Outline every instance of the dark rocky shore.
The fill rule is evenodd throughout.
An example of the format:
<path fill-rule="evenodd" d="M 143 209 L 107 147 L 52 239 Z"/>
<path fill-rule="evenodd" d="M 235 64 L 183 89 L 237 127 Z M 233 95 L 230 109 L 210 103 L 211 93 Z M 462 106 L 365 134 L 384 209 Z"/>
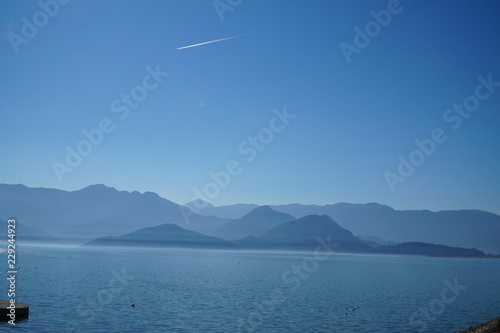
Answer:
<path fill-rule="evenodd" d="M 500 333 L 500 317 L 491 320 L 485 323 L 471 327 L 470 327 L 466 330 L 459 332 L 462 333 Z"/>

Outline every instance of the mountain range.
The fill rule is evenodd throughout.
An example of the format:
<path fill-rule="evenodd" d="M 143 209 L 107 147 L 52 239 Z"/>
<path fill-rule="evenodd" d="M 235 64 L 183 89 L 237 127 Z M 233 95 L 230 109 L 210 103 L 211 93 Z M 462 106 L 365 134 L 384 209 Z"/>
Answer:
<path fill-rule="evenodd" d="M 295 220 L 295 217 L 289 214 L 277 212 L 268 206 L 258 206 L 240 218 L 232 220 L 223 225 L 213 232 L 213 235 L 228 240 L 234 240 L 248 236 L 258 236 L 278 225 L 285 222 Z"/>
<path fill-rule="evenodd" d="M 24 243 L 38 243 L 42 238 L 45 242 L 56 243 L 60 241 L 60 240 L 35 227 L 29 227 L 22 223 L 16 220 L 15 227 L 15 231 L 16 231 L 15 235 L 16 241 L 20 241 Z M 4 230 L 4 235 L 7 234 L 8 226 L 7 220 L 0 219 L 0 230 Z M 7 238 L 2 239 L 7 241 Z"/>
<path fill-rule="evenodd" d="M 475 248 L 488 253 L 500 254 L 500 216 L 488 212 L 476 210 L 442 211 L 412 210 L 405 211 L 395 210 L 390 207 L 374 203 L 356 204 L 341 203 L 321 206 L 299 204 L 262 206 L 243 204 L 217 207 L 202 203 L 179 205 L 150 192 L 145 193 L 121 191 L 102 185 L 92 185 L 77 191 L 68 191 L 40 188 L 30 188 L 23 185 L 12 185 L 0 184 L 0 218 L 5 220 L 13 215 L 25 229 L 19 236 L 46 242 L 54 242 L 60 244 L 83 244 L 102 237 L 122 237 L 142 229 L 164 225 L 173 225 L 204 236 L 216 237 L 223 244 L 228 241 L 241 247 L 301 248 L 309 245 L 317 235 L 325 236 L 327 231 L 332 235 L 343 235 L 338 250 L 349 251 L 364 251 L 367 247 L 374 248 L 412 242 L 439 244 L 450 247 Z M 200 238 L 200 243 L 208 241 Z"/>
<path fill-rule="evenodd" d="M 227 249 L 236 248 L 236 244 L 211 236 L 207 236 L 197 232 L 186 230 L 174 224 L 163 224 L 158 226 L 143 228 L 121 236 L 109 236 L 96 239 L 86 244 L 88 246 L 130 246 L 153 247 L 178 247 L 201 248 L 229 248 Z"/>
<path fill-rule="evenodd" d="M 254 239 L 254 247 L 274 248 L 297 249 L 312 250 L 318 245 L 318 238 L 323 239 L 328 238 L 330 243 L 335 244 L 335 248 L 339 251 L 370 252 L 377 247 L 356 237 L 348 230 L 341 227 L 338 223 L 328 216 L 309 215 L 297 220 L 293 220 L 277 225 Z M 244 246 L 249 246 L 253 244 L 246 239 Z"/>
<path fill-rule="evenodd" d="M 230 220 L 222 218 L 202 216 L 197 214 L 186 214 L 187 209 L 159 196 L 155 193 L 149 192 L 142 193 L 121 191 L 102 185 L 92 185 L 77 191 L 69 191 L 41 188 L 30 188 L 23 185 L 10 185 L 0 184 L 0 218 L 6 219 L 13 216 L 24 225 L 44 231 L 50 237 L 59 238 L 61 243 L 72 244 L 80 244 L 102 236 L 115 236 L 134 231 L 140 228 L 169 223 L 180 225 L 185 229 L 206 233 L 211 233 Z"/>
<path fill-rule="evenodd" d="M 101 237 L 85 244 L 86 247 L 150 247 L 224 249 L 236 249 L 243 250 L 247 249 L 272 250 L 278 249 L 311 251 L 320 248 L 327 251 L 373 254 L 416 255 L 454 257 L 487 257 L 484 253 L 476 249 L 469 249 L 419 242 L 415 242 L 381 246 L 377 244 L 364 241 L 356 237 L 349 231 L 339 226 L 334 220 L 327 216 L 310 215 L 300 219 L 283 223 L 271 229 L 257 237 L 251 235 L 233 242 L 191 231 L 186 230 L 176 225 L 168 224 L 145 228 L 120 236 L 113 236 Z"/>
<path fill-rule="evenodd" d="M 360 236 L 373 239 L 377 238 L 384 242 L 394 242 L 399 243 L 417 241 L 441 244 L 458 247 L 476 248 L 489 253 L 500 254 L 500 216 L 489 212 L 478 210 L 458 210 L 433 212 L 428 210 L 396 210 L 388 206 L 375 203 L 360 204 L 338 203 L 324 206 L 295 204 L 283 205 L 268 205 L 275 210 L 299 218 L 309 215 L 328 215 L 355 234 Z M 213 207 L 209 208 L 210 214 L 221 216 L 229 216 L 224 211 L 234 214 L 237 210 L 243 215 L 254 209 L 254 205 L 239 204 L 226 206 Z M 206 214 L 205 209 L 198 209 L 197 214 Z"/>

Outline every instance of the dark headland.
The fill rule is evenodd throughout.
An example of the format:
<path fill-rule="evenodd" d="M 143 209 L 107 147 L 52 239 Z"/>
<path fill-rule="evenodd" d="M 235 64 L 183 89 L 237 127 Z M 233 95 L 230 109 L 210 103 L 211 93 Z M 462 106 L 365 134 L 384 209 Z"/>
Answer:
<path fill-rule="evenodd" d="M 462 333 L 500 333 L 500 317 L 496 317 L 498 318 L 493 319 L 482 324 L 470 327 L 466 330 L 459 332 Z"/>

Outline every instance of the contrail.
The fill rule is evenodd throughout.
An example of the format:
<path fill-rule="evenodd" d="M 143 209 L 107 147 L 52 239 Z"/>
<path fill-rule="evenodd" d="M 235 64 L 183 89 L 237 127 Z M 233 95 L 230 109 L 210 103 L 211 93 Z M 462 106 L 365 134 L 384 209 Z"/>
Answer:
<path fill-rule="evenodd" d="M 220 39 L 204 42 L 187 46 L 177 48 L 177 50 L 178 50 L 195 47 L 199 46 L 213 43 L 223 41 L 240 37 L 244 36 L 246 35 L 237 35 L 239 36 L 234 36 Z"/>

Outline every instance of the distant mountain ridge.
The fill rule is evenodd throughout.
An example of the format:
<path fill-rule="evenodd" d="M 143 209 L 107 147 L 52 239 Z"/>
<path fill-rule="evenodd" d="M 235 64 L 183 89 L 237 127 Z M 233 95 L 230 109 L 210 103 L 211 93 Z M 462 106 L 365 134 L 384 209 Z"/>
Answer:
<path fill-rule="evenodd" d="M 16 233 L 16 241 L 19 241 L 29 243 L 36 242 L 40 239 L 44 239 L 48 241 L 55 242 L 59 241 L 58 239 L 37 228 L 27 226 L 20 222 L 16 219 L 15 227 Z M 0 219 L 0 228 L 5 231 L 5 235 L 7 234 L 8 226 L 7 220 Z M 7 239 L 6 235 L 1 243 L 0 241 L 0 247 L 4 246 Z"/>
<path fill-rule="evenodd" d="M 267 206 L 261 206 L 254 209 L 244 216 L 239 219 L 233 220 L 223 225 L 216 230 L 213 235 L 224 239 L 233 240 L 249 236 L 258 236 L 270 229 L 284 222 L 295 220 L 295 217 L 285 213 L 278 212 Z"/>
<path fill-rule="evenodd" d="M 198 214 L 183 206 L 178 205 L 151 192 L 144 193 L 121 191 L 102 185 L 92 185 L 77 191 L 68 191 L 40 188 L 30 188 L 23 185 L 12 185 L 0 184 L 0 218 L 5 219 L 15 215 L 21 224 L 34 230 L 44 231 L 36 238 L 58 242 L 80 244 L 105 235 L 119 236 L 142 228 L 166 224 L 175 224 L 185 229 L 194 231 L 207 235 L 224 237 L 227 241 L 251 236 L 258 237 L 291 217 L 299 219 L 311 215 L 328 215 L 341 226 L 354 234 L 374 239 L 382 239 L 385 244 L 395 243 L 416 242 L 447 245 L 451 247 L 474 248 L 493 254 L 500 254 L 500 216 L 492 213 L 476 210 L 443 211 L 433 212 L 425 210 L 401 211 L 377 203 L 361 204 L 341 203 L 323 206 L 294 204 L 288 205 L 271 205 L 267 207 L 269 217 L 262 213 L 262 217 L 243 219 L 244 215 L 260 207 L 252 204 L 242 204 L 217 207 L 206 205 L 210 212 L 219 214 L 219 216 L 205 216 L 206 210 L 200 209 Z M 232 219 L 221 217 L 239 214 L 238 218 Z"/>
<path fill-rule="evenodd" d="M 473 248 L 465 248 L 453 247 L 437 244 L 432 244 L 420 242 L 406 242 L 400 244 L 380 247 L 375 250 L 378 253 L 396 254 L 413 255 L 439 256 L 446 257 L 481 257 L 486 255 L 483 252 Z"/>
<path fill-rule="evenodd" d="M 238 204 L 223 206 L 215 206 L 207 202 L 200 200 L 195 200 L 183 205 L 198 214 L 206 216 L 215 216 L 232 219 L 238 219 L 242 217 L 250 212 L 259 206 L 255 204 Z"/>
<path fill-rule="evenodd" d="M 227 249 L 236 248 L 236 244 L 214 237 L 208 236 L 192 231 L 186 230 L 174 224 L 163 224 L 158 226 L 143 228 L 121 236 L 109 236 L 99 238 L 85 244 L 85 246 L 121 246 L 128 247 L 132 246 L 141 247 L 177 247 L 200 248 L 206 248 Z"/>
<path fill-rule="evenodd" d="M 176 225 L 170 224 L 165 224 L 153 227 L 142 228 L 126 235 L 101 237 L 85 244 L 84 246 L 115 247 L 148 247 L 181 248 L 230 249 L 249 249 L 272 250 L 278 249 L 310 251 L 320 248 L 329 252 L 349 252 L 353 253 L 407 255 L 455 257 L 486 257 L 484 253 L 475 249 L 468 249 L 417 242 L 405 243 L 396 245 L 382 246 L 361 240 L 353 235 L 349 230 L 344 229 L 328 216 L 310 215 L 297 220 L 282 223 L 258 237 L 250 236 L 231 242 L 216 237 L 208 236 L 195 232 L 186 230 Z"/>
<path fill-rule="evenodd" d="M 230 220 L 222 218 L 203 216 L 193 213 L 186 218 L 185 208 L 159 196 L 151 191 L 145 193 L 121 191 L 100 184 L 92 185 L 76 191 L 68 191 L 40 188 L 30 188 L 23 185 L 12 185 L 0 184 L 0 217 L 5 219 L 14 214 L 23 225 L 42 230 L 66 243 L 79 244 L 101 236 L 110 235 L 120 235 L 145 227 L 169 223 L 181 225 L 186 229 L 207 233 L 211 232 Z"/>
<path fill-rule="evenodd" d="M 326 215 L 321 216 L 315 215 L 310 215 L 299 219 L 283 223 L 269 230 L 257 238 L 258 243 L 267 247 L 299 248 L 310 249 L 318 245 L 318 237 L 330 237 L 331 242 L 336 243 L 338 251 L 371 251 L 373 248 L 363 241 L 354 236 L 350 231 L 342 227 L 330 217 Z"/>
<path fill-rule="evenodd" d="M 387 241 L 400 243 L 404 242 L 419 241 L 429 243 L 444 244 L 448 246 L 471 248 L 477 248 L 489 253 L 500 254 L 500 216 L 492 213 L 479 210 L 463 210 L 434 212 L 426 210 L 396 210 L 388 206 L 375 203 L 360 204 L 338 203 L 329 205 L 304 205 L 300 204 L 278 205 L 268 205 L 273 209 L 280 212 L 287 213 L 299 218 L 309 215 L 327 215 L 355 234 L 370 237 L 382 238 Z M 213 207 L 211 213 L 215 215 L 219 214 L 223 215 L 226 208 L 234 213 L 235 209 L 234 205 Z M 237 204 L 237 208 L 241 213 L 251 209 L 252 205 Z M 204 210 L 200 210 L 199 214 L 205 214 Z"/>
<path fill-rule="evenodd" d="M 500 216 L 492 213 L 476 210 L 444 211 L 432 212 L 427 210 L 413 211 L 403 211 L 395 210 L 387 206 L 376 204 L 352 204 L 342 203 L 314 209 L 308 209 L 300 215 L 298 207 L 289 210 L 287 206 L 273 207 L 277 210 L 291 213 L 298 217 L 303 214 L 307 215 L 311 214 L 310 210 L 320 210 L 324 214 L 328 215 L 355 234 L 372 236 L 400 243 L 415 241 L 467 248 L 477 248 L 493 254 L 500 254 Z"/>

